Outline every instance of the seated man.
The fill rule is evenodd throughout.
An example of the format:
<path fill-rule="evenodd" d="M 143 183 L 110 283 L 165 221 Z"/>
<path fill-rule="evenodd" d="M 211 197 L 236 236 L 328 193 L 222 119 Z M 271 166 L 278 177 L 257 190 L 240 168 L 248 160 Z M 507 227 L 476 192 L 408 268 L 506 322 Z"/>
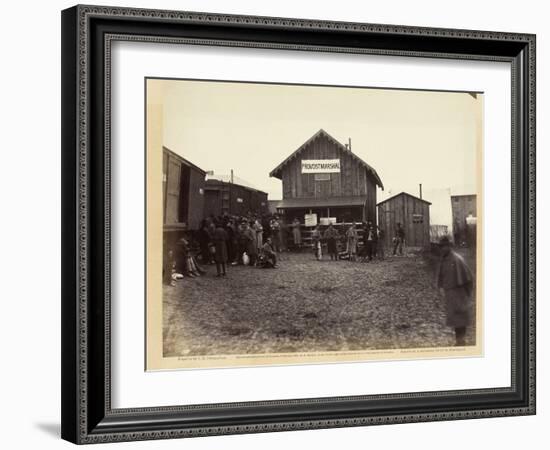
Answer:
<path fill-rule="evenodd" d="M 261 267 L 268 268 L 277 268 L 277 257 L 273 247 L 271 237 L 269 237 L 263 245 L 261 249 L 260 261 Z"/>

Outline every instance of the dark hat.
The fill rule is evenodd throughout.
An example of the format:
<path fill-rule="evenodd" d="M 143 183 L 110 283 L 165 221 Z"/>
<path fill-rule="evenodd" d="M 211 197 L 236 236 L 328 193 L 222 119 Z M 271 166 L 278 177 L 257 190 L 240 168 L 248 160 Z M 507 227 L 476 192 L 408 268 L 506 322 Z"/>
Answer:
<path fill-rule="evenodd" d="M 451 244 L 450 240 L 448 236 L 444 236 L 440 238 L 439 243 L 440 246 L 450 245 Z"/>

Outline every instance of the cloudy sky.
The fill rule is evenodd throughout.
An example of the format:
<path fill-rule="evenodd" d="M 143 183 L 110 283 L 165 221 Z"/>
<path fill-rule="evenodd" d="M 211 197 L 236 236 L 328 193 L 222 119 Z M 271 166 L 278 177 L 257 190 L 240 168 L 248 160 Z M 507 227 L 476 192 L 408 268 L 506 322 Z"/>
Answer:
<path fill-rule="evenodd" d="M 307 86 L 173 80 L 148 80 L 148 101 L 163 104 L 164 145 L 205 170 L 212 170 L 217 174 L 229 174 L 233 168 L 235 175 L 269 194 L 269 199 L 282 199 L 281 180 L 269 177 L 269 172 L 321 128 L 344 144 L 351 138 L 353 152 L 376 169 L 386 189 L 378 192 L 378 202 L 403 190 L 418 196 L 419 184 L 423 185 L 423 197 L 432 203 L 431 222 L 446 224 L 450 219 L 449 194 L 477 193 L 478 187 L 476 173 L 479 151 L 478 144 L 481 134 L 482 95 L 473 96 L 467 93 L 434 92 L 360 88 Z"/>

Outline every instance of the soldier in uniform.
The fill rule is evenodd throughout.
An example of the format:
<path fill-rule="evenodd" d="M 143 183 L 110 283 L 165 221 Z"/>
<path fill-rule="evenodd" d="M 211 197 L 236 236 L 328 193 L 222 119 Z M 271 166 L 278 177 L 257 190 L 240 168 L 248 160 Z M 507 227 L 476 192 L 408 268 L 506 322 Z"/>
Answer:
<path fill-rule="evenodd" d="M 440 243 L 441 257 L 436 272 L 436 285 L 445 300 L 446 320 L 447 326 L 451 327 L 455 330 L 456 346 L 464 346 L 467 327 L 470 326 L 472 304 L 473 276 L 469 268 L 461 255 L 452 250 L 450 240 L 446 236 L 441 238 Z"/>

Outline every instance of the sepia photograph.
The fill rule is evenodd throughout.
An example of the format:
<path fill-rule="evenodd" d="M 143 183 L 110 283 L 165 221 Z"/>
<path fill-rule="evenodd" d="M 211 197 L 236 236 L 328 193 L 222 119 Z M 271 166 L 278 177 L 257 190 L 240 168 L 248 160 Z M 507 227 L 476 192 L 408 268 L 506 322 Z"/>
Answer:
<path fill-rule="evenodd" d="M 56 331 L 61 323 L 60 358 L 45 358 L 61 362 L 61 438 L 77 444 L 174 439 L 215 436 L 219 441 L 261 432 L 275 449 L 301 436 L 299 429 L 329 435 L 334 428 L 348 428 L 348 437 L 336 432 L 333 443 L 354 440 L 363 427 L 445 421 L 458 423 L 493 417 L 495 428 L 507 415 L 528 423 L 537 412 L 536 243 L 536 28 L 511 20 L 494 26 L 471 8 L 454 8 L 452 22 L 438 24 L 419 13 L 401 25 L 386 12 L 334 10 L 261 11 L 211 6 L 207 12 L 120 6 L 78 5 L 62 10 L 61 19 L 61 102 L 60 128 L 47 126 L 61 144 L 61 167 L 40 170 L 49 177 L 61 173 L 61 222 L 61 282 L 54 276 L 61 288 L 61 317 L 46 317 Z M 520 447 L 525 433 L 515 439 L 500 439 Z M 418 428 L 419 443 L 429 434 Z"/>
<path fill-rule="evenodd" d="M 381 88 L 366 86 L 336 86 L 209 80 L 145 78 L 146 316 L 146 370 L 189 369 L 274 365 L 334 363 L 409 359 L 474 357 L 483 355 L 482 253 L 483 185 L 483 93 Z"/>

